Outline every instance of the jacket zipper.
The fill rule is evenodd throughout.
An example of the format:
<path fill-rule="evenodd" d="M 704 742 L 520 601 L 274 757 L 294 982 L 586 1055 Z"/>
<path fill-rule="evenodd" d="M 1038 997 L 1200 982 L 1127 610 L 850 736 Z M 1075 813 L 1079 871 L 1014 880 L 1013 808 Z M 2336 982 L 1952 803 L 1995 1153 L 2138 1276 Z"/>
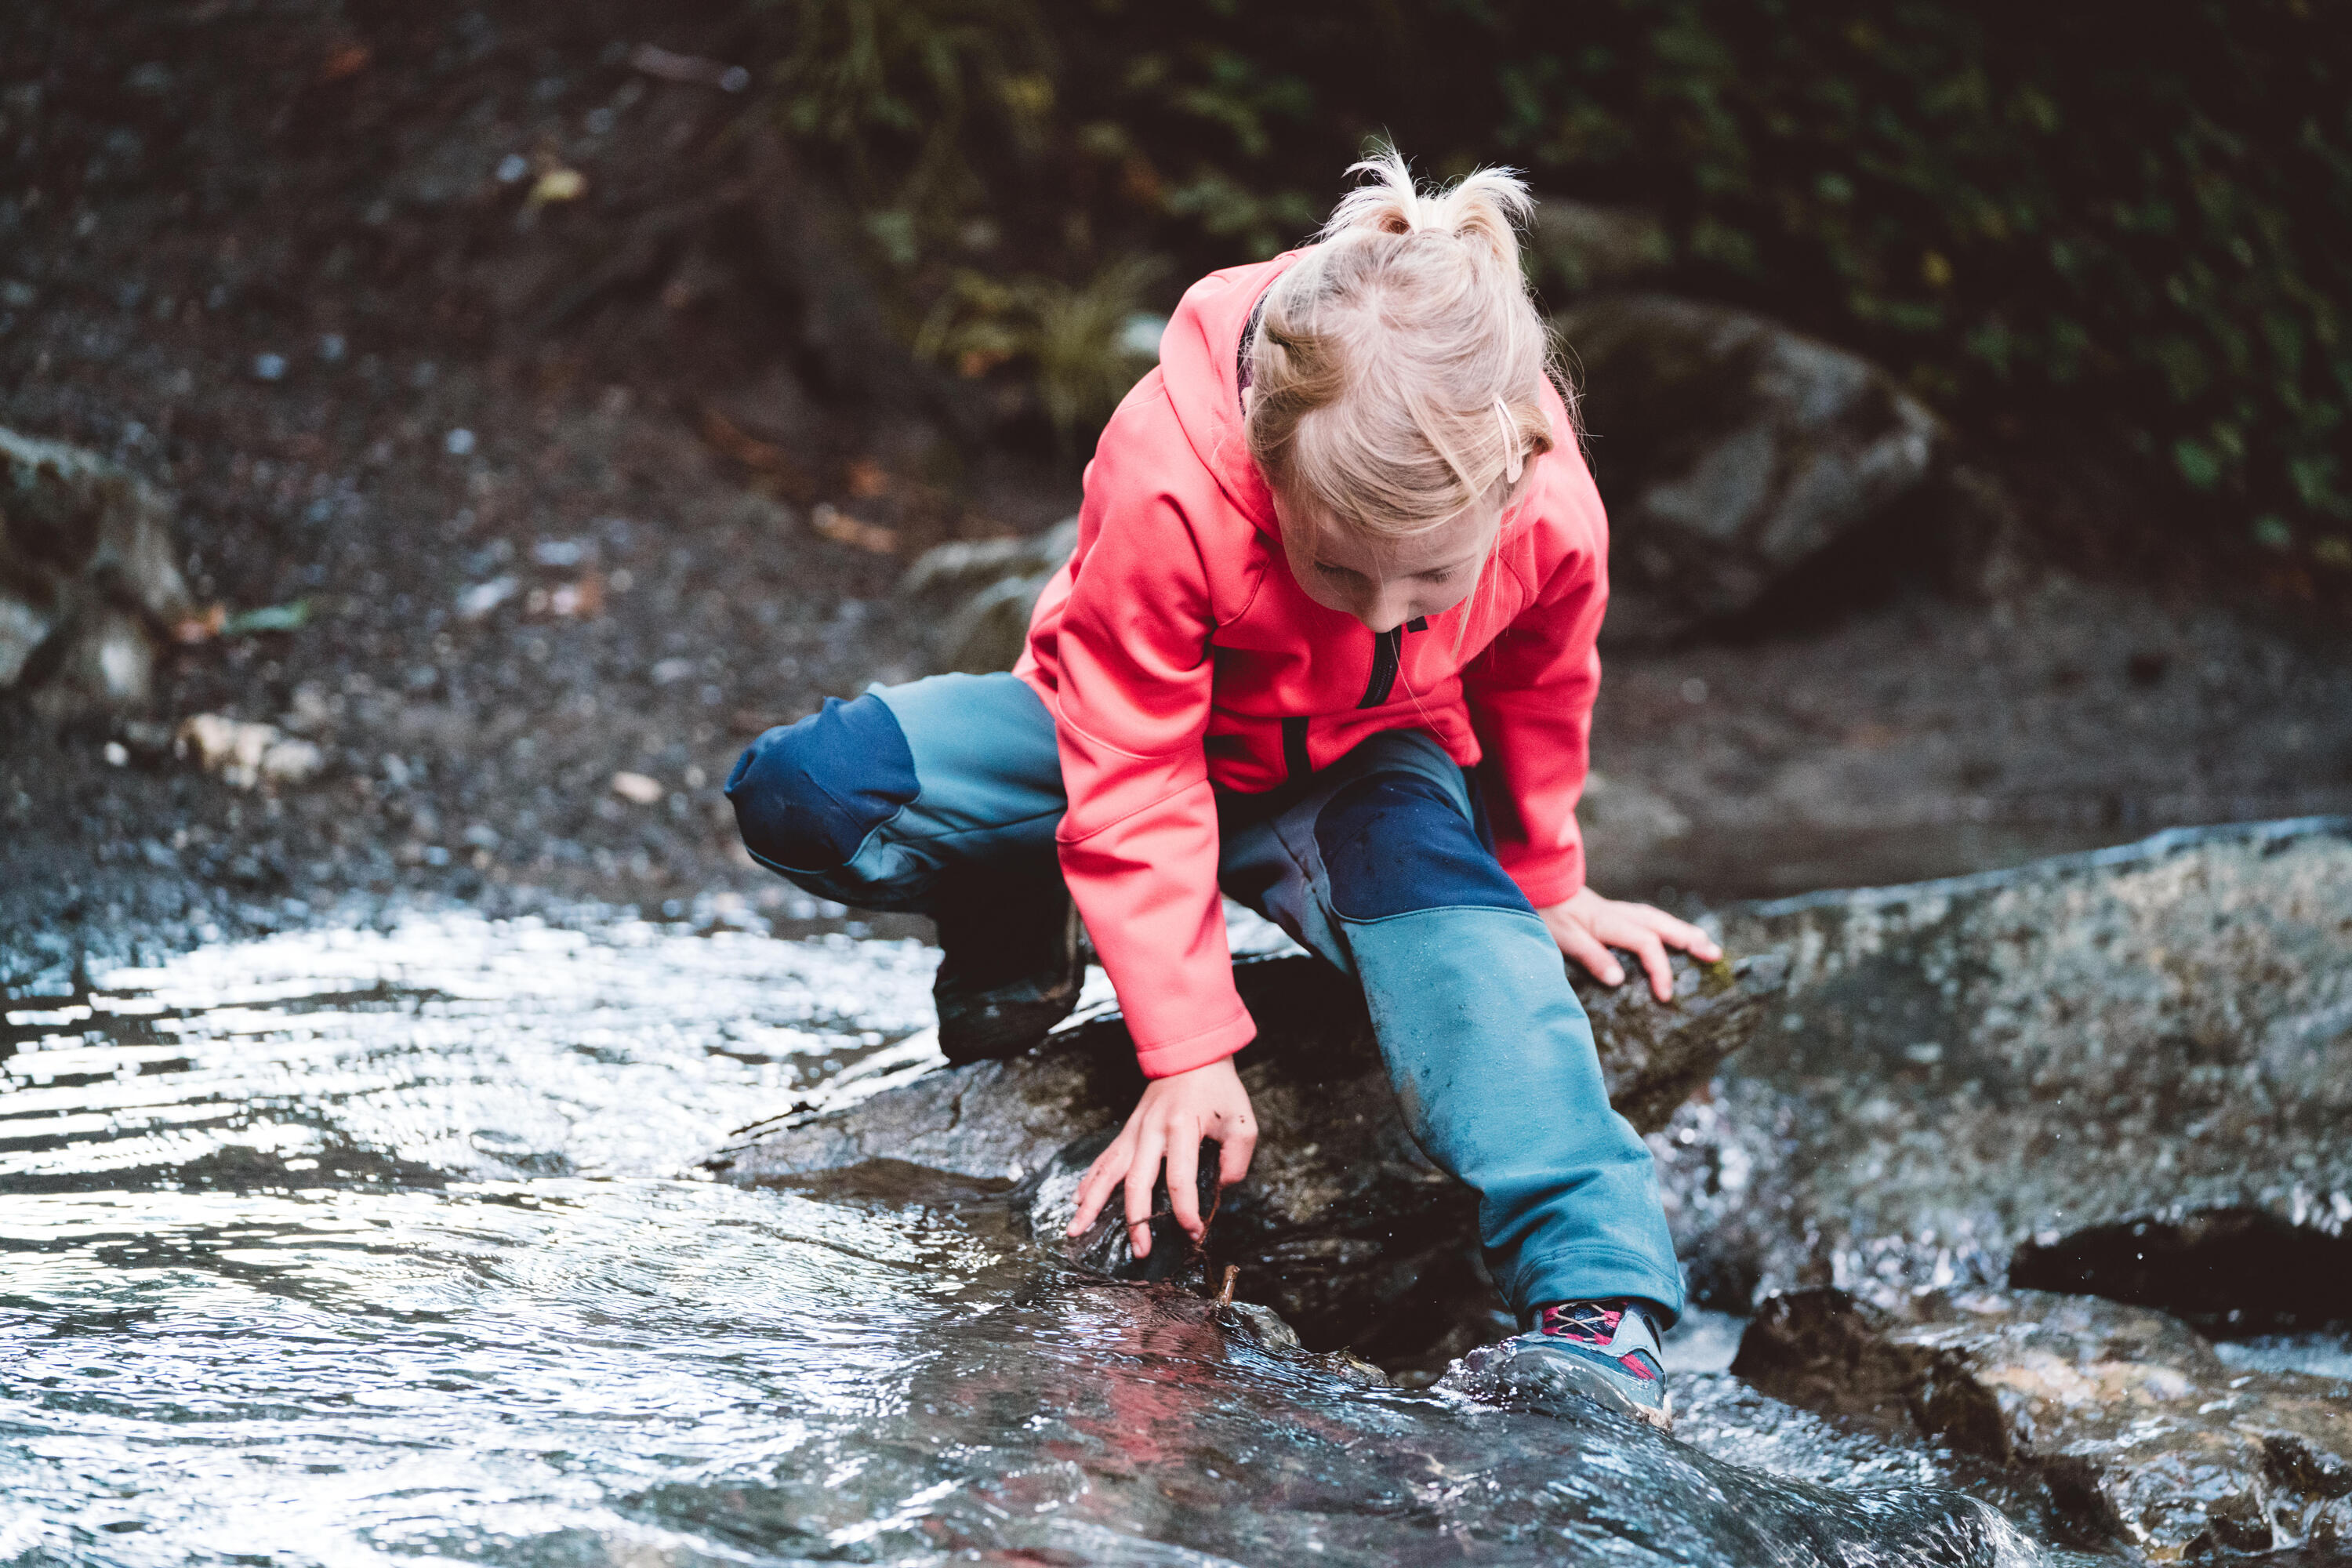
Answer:
<path fill-rule="evenodd" d="M 1376 635 L 1372 668 L 1365 692 L 1357 706 L 1360 710 L 1376 707 L 1386 702 L 1393 688 L 1399 664 L 1402 627 L 1399 626 Z"/>
<path fill-rule="evenodd" d="M 1385 633 L 1376 634 L 1373 666 L 1365 693 L 1356 707 L 1360 710 L 1379 707 L 1390 700 L 1401 666 L 1402 639 L 1406 633 L 1426 631 L 1427 619 L 1418 617 Z M 1280 721 L 1286 778 L 1294 781 L 1307 778 L 1313 771 L 1307 746 L 1308 718 L 1296 715 Z"/>
<path fill-rule="evenodd" d="M 1391 694 L 1401 664 L 1402 639 L 1405 633 L 1423 631 L 1427 626 L 1426 618 L 1417 617 L 1411 621 L 1376 636 L 1372 670 L 1364 694 L 1357 706 L 1360 710 L 1378 707 L 1388 701 Z"/>

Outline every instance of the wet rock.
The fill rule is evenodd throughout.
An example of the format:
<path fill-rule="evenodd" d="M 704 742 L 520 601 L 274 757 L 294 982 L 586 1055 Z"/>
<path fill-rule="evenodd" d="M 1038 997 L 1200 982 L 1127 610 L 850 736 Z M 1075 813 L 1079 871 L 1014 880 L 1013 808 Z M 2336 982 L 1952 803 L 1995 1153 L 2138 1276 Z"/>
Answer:
<path fill-rule="evenodd" d="M 1894 505 L 1927 479 L 1937 450 L 1937 424 L 1928 411 L 1871 363 L 1752 314 L 1658 294 L 1626 294 L 1597 298 L 1559 317 L 1559 326 L 1578 365 L 1595 474 L 1611 512 L 1612 602 L 1605 636 L 1617 642 L 1656 640 L 1753 610 L 1797 571 L 1889 520 Z"/>
<path fill-rule="evenodd" d="M 84 449 L 0 429 L 0 688 L 28 690 L 44 714 L 60 720 L 89 710 L 135 709 L 149 700 L 159 637 L 191 608 L 170 538 L 171 506 L 161 495 L 124 469 Z"/>
<path fill-rule="evenodd" d="M 1238 1267 L 1240 1297 L 1271 1305 L 1316 1350 L 1348 1346 L 1389 1368 L 1431 1373 L 1461 1347 L 1496 1335 L 1495 1296 L 1477 1261 L 1473 1197 L 1426 1159 L 1405 1131 L 1353 983 L 1316 959 L 1290 957 L 1239 962 L 1235 976 L 1262 1033 L 1237 1061 L 1263 1131 L 1250 1179 L 1223 1195 L 1202 1254 L 1193 1255 L 1160 1205 L 1150 1256 L 1139 1267 L 1114 1215 L 1069 1249 L 1079 1261 L 1117 1277 L 1201 1278 L 1228 1263 Z M 751 1128 L 712 1166 L 738 1183 L 798 1182 L 885 1161 L 1019 1184 L 1011 1195 L 1020 1223 L 1037 1241 L 1060 1249 L 1079 1176 L 1122 1124 L 1143 1084 L 1125 1029 L 1112 1016 L 1062 1031 L 1028 1057 L 927 1073 L 846 1108 L 816 1107 L 780 1123 Z M 1655 1129 L 1758 1026 L 1786 970 L 1785 961 L 1767 954 L 1704 967 L 1678 963 L 1675 1001 L 1661 1006 L 1640 986 L 1583 987 L 1613 1100 L 1638 1129 Z"/>
<path fill-rule="evenodd" d="M 2352 1207 L 2352 818 L 2179 830 L 2132 846 L 1943 882 L 1815 895 L 1730 910 L 1721 926 L 1737 951 L 1783 950 L 1793 966 L 1774 1019 L 1657 1146 L 1681 1246 L 1706 1293 L 1739 1310 L 1749 1289 L 1832 1283 L 1883 1300 L 1918 1288 L 2005 1282 L 2111 1291 L 2252 1333 L 2352 1314 L 2345 1230 Z"/>
<path fill-rule="evenodd" d="M 934 609 L 940 616 L 931 642 L 937 669 L 977 674 L 1012 668 L 1024 648 L 1031 613 L 1048 579 L 1067 561 L 1077 541 L 1077 520 L 1074 517 L 1040 534 L 1024 538 L 945 543 L 928 552 L 912 564 L 900 584 L 901 595 Z"/>
<path fill-rule="evenodd" d="M 1893 1313 L 1830 1288 L 1774 1297 L 1748 1329 L 1732 1371 L 1769 1394 L 1817 1411 L 1907 1426 L 1988 1459 L 2036 1473 L 2066 1526 L 2087 1545 L 2119 1538 L 2158 1563 L 2297 1545 L 2352 1544 L 2352 1383 L 2289 1373 L 2232 1372 L 2187 1324 L 2159 1312 L 2087 1297 L 1987 1290 L 1916 1297 Z"/>

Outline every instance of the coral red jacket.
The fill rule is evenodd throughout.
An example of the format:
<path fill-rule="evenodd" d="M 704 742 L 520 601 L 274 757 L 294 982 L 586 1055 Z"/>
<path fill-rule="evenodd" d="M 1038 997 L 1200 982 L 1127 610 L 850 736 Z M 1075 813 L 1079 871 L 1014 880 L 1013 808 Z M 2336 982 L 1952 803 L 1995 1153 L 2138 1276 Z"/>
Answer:
<path fill-rule="evenodd" d="M 1269 490 L 1244 442 L 1235 358 L 1255 300 L 1294 255 L 1210 275 L 1189 289 L 1162 338 L 1160 364 L 1129 394 L 1107 426 L 1086 476 L 1076 551 L 1039 597 L 1019 675 L 1055 711 L 1069 808 L 1058 832 L 1061 864 L 1150 1077 L 1166 1077 L 1231 1056 L 1255 1034 L 1234 985 L 1217 884 L 1219 837 L 1212 787 L 1255 794 L 1336 761 L 1371 733 L 1421 727 L 1480 775 L 1502 866 L 1538 908 L 1567 899 L 1583 885 L 1583 855 L 1573 811 L 1586 776 L 1590 717 L 1601 673 L 1594 644 L 1606 600 L 1604 509 L 1556 394 L 1546 387 L 1555 449 L 1536 462 L 1534 485 L 1505 520 L 1493 560 L 1465 603 L 1420 628 L 1378 637 L 1358 619 L 1309 600 L 1287 569 Z"/>

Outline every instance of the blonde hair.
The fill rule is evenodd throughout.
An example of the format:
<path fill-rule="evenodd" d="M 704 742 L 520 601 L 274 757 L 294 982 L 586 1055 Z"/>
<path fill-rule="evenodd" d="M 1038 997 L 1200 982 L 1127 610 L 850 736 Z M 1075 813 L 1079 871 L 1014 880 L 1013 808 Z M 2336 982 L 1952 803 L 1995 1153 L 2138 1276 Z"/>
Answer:
<path fill-rule="evenodd" d="M 1435 528 L 1498 491 L 1507 498 L 1530 462 L 1554 446 L 1540 392 L 1549 373 L 1549 338 L 1525 285 L 1516 229 L 1534 206 L 1525 184 L 1509 169 L 1480 169 L 1444 189 L 1419 189 L 1403 157 L 1389 147 L 1349 170 L 1370 177 L 1340 199 L 1318 238 L 1266 290 L 1251 353 L 1247 445 L 1278 497 L 1319 504 L 1340 524 L 1375 540 L 1408 539 Z"/>

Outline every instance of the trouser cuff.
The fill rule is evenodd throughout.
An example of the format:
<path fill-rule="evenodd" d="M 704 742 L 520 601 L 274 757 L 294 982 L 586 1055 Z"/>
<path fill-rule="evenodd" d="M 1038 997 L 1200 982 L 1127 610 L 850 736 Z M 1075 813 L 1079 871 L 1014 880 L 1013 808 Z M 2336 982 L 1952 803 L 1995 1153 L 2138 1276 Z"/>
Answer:
<path fill-rule="evenodd" d="M 1685 1306 L 1685 1292 L 1678 1268 L 1663 1268 L 1644 1255 L 1615 1248 L 1580 1247 L 1521 1258 L 1507 1277 L 1499 1269 L 1496 1276 L 1511 1310 L 1523 1325 L 1528 1324 L 1538 1308 L 1549 1302 L 1633 1298 L 1654 1304 L 1659 1310 L 1661 1331 L 1677 1321 Z"/>

